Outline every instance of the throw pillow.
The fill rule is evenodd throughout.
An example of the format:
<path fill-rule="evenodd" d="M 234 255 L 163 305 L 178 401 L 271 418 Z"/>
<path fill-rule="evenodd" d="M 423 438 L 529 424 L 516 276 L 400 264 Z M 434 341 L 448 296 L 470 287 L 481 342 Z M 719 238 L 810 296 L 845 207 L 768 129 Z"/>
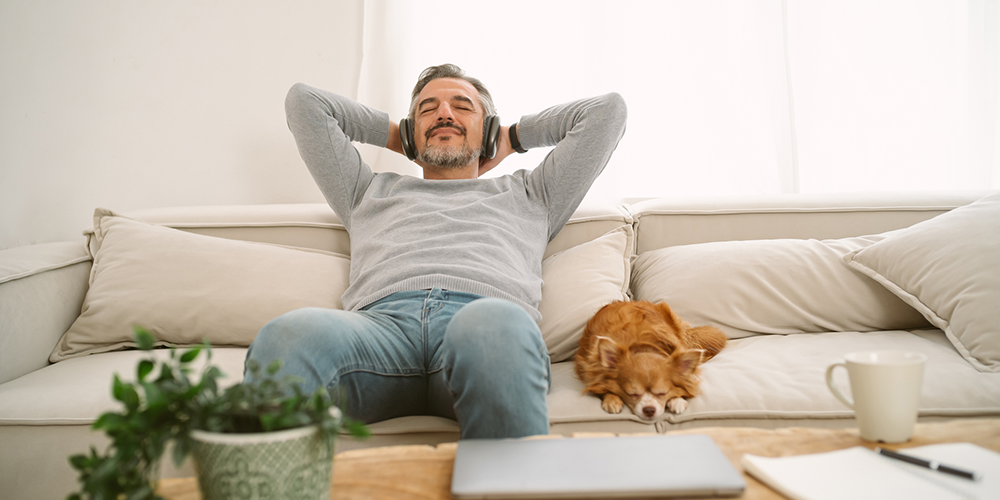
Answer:
<path fill-rule="evenodd" d="M 543 287 L 541 300 L 538 307 L 542 319 L 539 325 L 552 362 L 564 361 L 572 357 L 575 353 L 587 322 L 604 305 L 617 300 L 628 300 L 630 258 L 633 244 L 632 227 L 627 225 L 615 229 L 593 240 L 562 251 L 545 259 L 542 264 Z"/>
<path fill-rule="evenodd" d="M 890 237 L 865 249 L 846 255 L 845 259 L 852 267 L 870 276 L 918 310 L 932 323 L 944 331 L 956 349 L 978 370 L 986 372 L 1000 372 L 1000 192 L 897 232 Z"/>
<path fill-rule="evenodd" d="M 840 331 L 868 331 L 927 328 L 928 324 L 918 312 L 875 282 L 844 264 L 842 256 L 882 240 L 885 234 L 832 240 L 784 239 L 716 242 L 668 247 L 643 253 L 635 260 L 632 279 L 634 299 L 668 303 L 679 316 L 693 326 L 712 325 L 722 329 L 731 339 L 760 334 L 785 334 Z"/>
<path fill-rule="evenodd" d="M 111 351 L 134 346 L 132 325 L 143 325 L 156 336 L 159 345 L 196 345 L 207 339 L 214 345 L 249 346 L 261 327 L 275 317 L 295 309 L 308 306 L 341 308 L 340 299 L 349 282 L 349 259 L 336 254 L 205 236 L 136 221 L 103 209 L 96 209 L 94 217 L 94 227 L 89 244 L 93 258 L 89 289 L 85 297 L 81 314 L 61 339 L 50 356 L 52 362 L 86 354 Z"/>

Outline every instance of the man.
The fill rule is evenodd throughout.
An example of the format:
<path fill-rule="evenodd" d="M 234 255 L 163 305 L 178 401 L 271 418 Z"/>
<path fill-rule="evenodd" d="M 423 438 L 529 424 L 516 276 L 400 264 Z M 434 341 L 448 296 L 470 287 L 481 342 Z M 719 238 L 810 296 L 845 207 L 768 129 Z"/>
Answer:
<path fill-rule="evenodd" d="M 263 327 L 247 354 L 264 365 L 279 357 L 285 362 L 281 373 L 305 377 L 307 391 L 319 386 L 346 392 L 348 414 L 367 423 L 408 415 L 436 415 L 458 420 L 462 439 L 514 437 L 549 433 L 546 395 L 550 384 L 549 359 L 538 325 L 541 294 L 541 261 L 546 244 L 561 230 L 607 162 L 625 130 L 626 104 L 617 93 L 571 102 L 522 118 L 519 124 L 499 128 L 493 158 L 482 158 L 485 118 L 495 113 L 491 96 L 482 83 L 450 64 L 425 69 L 414 89 L 408 119 L 413 128 L 412 139 L 384 114 L 341 96 L 301 84 L 293 86 L 286 99 L 287 120 L 301 155 L 322 192 L 351 235 L 350 285 L 342 297 L 344 310 L 304 309 L 285 314 Z M 374 144 L 402 153 L 405 139 L 425 178 L 372 172 L 350 141 Z M 492 179 L 478 178 L 517 150 L 556 145 L 539 167 Z"/>

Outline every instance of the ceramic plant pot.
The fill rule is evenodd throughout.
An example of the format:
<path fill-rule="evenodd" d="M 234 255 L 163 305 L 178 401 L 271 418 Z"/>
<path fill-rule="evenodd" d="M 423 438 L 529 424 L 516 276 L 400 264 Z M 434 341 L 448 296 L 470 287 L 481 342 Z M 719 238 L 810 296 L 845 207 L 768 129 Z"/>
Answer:
<path fill-rule="evenodd" d="M 291 500 L 307 499 L 312 500 L 329 498 L 332 469 L 333 441 L 327 444 L 316 426 L 274 432 L 246 434 L 226 434 L 192 430 L 192 452 L 200 489 L 205 500 L 227 500 L 231 499 L 252 500 L 274 499 Z"/>

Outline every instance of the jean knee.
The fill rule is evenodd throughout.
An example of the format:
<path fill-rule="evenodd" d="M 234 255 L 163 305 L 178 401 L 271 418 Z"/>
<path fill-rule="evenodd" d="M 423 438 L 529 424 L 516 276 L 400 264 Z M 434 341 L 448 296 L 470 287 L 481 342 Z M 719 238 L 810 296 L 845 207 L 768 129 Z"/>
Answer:
<path fill-rule="evenodd" d="M 302 340 L 316 334 L 321 315 L 329 314 L 329 310 L 318 308 L 304 308 L 291 311 L 273 319 L 262 327 L 251 344 L 251 349 L 264 350 L 272 350 L 281 346 L 296 345 L 300 344 Z"/>
<path fill-rule="evenodd" d="M 338 345 L 344 340 L 343 336 L 337 334 L 335 325 L 350 325 L 351 319 L 349 311 L 319 308 L 302 308 L 281 315 L 267 323 L 258 333 L 248 350 L 247 359 L 254 359 L 264 366 L 277 359 L 282 359 L 284 364 L 308 362 L 321 352 L 328 357 L 335 357 L 336 353 L 344 351 L 343 346 Z"/>
<path fill-rule="evenodd" d="M 490 358 L 517 357 L 526 354 L 530 356 L 544 355 L 547 359 L 547 352 L 538 325 L 524 309 L 509 301 L 492 298 L 487 298 L 474 301 L 461 308 L 453 317 L 447 328 L 445 336 L 445 344 L 448 349 L 469 354 L 486 356 Z"/>
<path fill-rule="evenodd" d="M 466 305 L 454 315 L 445 332 L 445 341 L 442 348 L 447 384 L 454 397 L 455 412 L 462 428 L 462 438 L 485 437 L 515 437 L 548 433 L 548 417 L 546 395 L 551 386 L 551 373 L 549 356 L 537 324 L 525 310 L 513 303 L 498 299 L 480 299 Z"/>

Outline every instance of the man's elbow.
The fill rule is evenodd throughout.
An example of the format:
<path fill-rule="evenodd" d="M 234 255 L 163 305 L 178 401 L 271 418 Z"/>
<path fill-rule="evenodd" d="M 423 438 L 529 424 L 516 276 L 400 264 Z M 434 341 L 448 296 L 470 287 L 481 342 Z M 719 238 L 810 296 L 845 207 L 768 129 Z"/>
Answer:
<path fill-rule="evenodd" d="M 292 110 L 301 109 L 305 100 L 311 95 L 310 86 L 300 82 L 294 84 L 289 90 L 286 95 L 285 102 L 285 107 L 286 115 L 290 114 Z"/>
<path fill-rule="evenodd" d="M 626 125 L 628 112 L 626 102 L 623 96 L 616 92 L 611 92 L 600 97 L 602 102 L 601 106 L 603 114 L 608 121 L 617 125 L 620 132 L 623 133 Z"/>

